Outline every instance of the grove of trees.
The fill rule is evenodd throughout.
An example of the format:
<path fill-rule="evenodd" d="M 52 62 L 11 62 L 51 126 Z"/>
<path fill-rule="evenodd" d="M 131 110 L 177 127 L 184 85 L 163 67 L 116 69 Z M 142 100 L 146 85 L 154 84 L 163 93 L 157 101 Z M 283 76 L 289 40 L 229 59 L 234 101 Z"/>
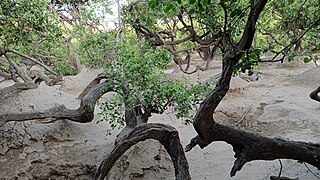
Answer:
<path fill-rule="evenodd" d="M 111 124 L 111 128 L 124 127 L 118 136 L 113 150 L 97 169 L 94 179 L 104 179 L 118 158 L 136 143 L 149 139 L 156 139 L 164 146 L 173 161 L 176 179 L 182 180 L 190 179 L 189 166 L 185 154 L 196 146 L 203 148 L 216 141 L 224 141 L 232 146 L 236 159 L 229 175 L 234 176 L 247 162 L 258 160 L 291 159 L 302 161 L 314 166 L 320 170 L 320 144 L 285 140 L 266 137 L 218 123 L 213 119 L 213 114 L 229 89 L 232 76 L 241 73 L 253 74 L 253 70 L 259 63 L 293 61 L 299 56 L 306 63 L 318 60 L 319 56 L 312 54 L 320 49 L 320 1 L 316 0 L 179 0 L 168 1 L 154 0 L 127 1 L 118 12 L 120 18 L 115 29 L 108 28 L 104 22 L 105 15 L 111 12 L 111 2 L 104 0 L 0 0 L 0 69 L 1 83 L 7 79 L 16 82 L 11 86 L 0 89 L 0 101 L 11 95 L 25 90 L 37 88 L 43 80 L 48 87 L 61 83 L 64 75 L 74 75 L 81 71 L 82 67 L 104 68 L 104 73 L 99 74 L 78 97 L 81 101 L 79 108 L 73 111 L 62 105 L 43 111 L 22 112 L 9 113 L 0 111 L 0 127 L 9 121 L 23 121 L 39 119 L 64 119 L 84 123 L 91 122 L 94 117 L 94 109 L 101 96 L 108 92 L 116 92 L 115 102 L 102 103 L 102 118 Z M 211 61 L 217 56 L 222 57 L 222 67 L 219 79 L 214 87 L 203 83 L 192 84 L 184 83 L 174 80 L 164 81 L 164 71 L 172 60 L 184 73 L 190 74 L 207 70 Z M 163 114 L 169 106 L 175 108 L 176 116 L 187 124 L 192 123 L 198 135 L 190 140 L 189 144 L 183 149 L 177 130 L 169 125 L 147 122 L 153 113 Z M 190 63 L 195 52 L 206 62 L 204 66 L 197 66 L 194 70 L 190 70 Z M 309 94 L 312 99 L 320 102 L 320 86 Z M 260 60 L 261 55 L 266 52 L 271 53 L 274 57 L 269 60 Z M 193 117 L 188 116 L 192 110 L 197 112 Z"/>

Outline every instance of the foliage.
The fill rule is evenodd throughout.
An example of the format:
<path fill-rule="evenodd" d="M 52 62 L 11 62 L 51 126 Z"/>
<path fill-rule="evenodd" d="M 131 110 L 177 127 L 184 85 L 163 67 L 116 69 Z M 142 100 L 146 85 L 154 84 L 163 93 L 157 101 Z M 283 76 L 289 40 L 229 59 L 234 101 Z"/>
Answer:
<path fill-rule="evenodd" d="M 39 60 L 49 65 L 53 65 L 55 69 L 64 74 L 74 74 L 75 72 L 69 65 L 75 65 L 73 61 L 78 54 L 80 59 L 85 59 L 85 62 L 90 62 L 86 55 L 89 53 L 94 55 L 95 49 L 87 49 L 87 54 L 81 54 L 79 50 L 84 50 L 76 46 L 80 44 L 72 45 L 76 42 L 82 41 L 87 41 L 90 34 L 92 36 L 99 31 L 99 27 L 106 14 L 110 12 L 109 8 L 110 2 L 106 0 L 74 1 L 55 1 L 37 0 L 33 1 L 27 0 L 3 0 L 0 4 L 0 48 L 10 47 Z M 101 44 L 96 40 L 94 45 Z M 99 39 L 105 38 L 100 35 Z M 17 57 L 12 60 L 19 60 Z M 92 63 L 95 65 L 98 63 Z M 100 57 L 95 58 L 100 59 Z"/>
<path fill-rule="evenodd" d="M 100 120 L 96 123 L 102 122 L 100 121 L 105 121 L 109 124 L 111 129 L 107 129 L 107 134 L 105 135 L 111 135 L 112 130 L 117 129 L 115 128 L 119 129 L 125 126 L 125 122 L 123 121 L 124 117 L 124 111 L 122 107 L 123 102 L 122 101 L 122 97 L 118 94 L 114 94 L 113 96 L 108 99 L 104 101 L 100 101 L 99 104 L 100 109 L 101 107 L 101 112 L 98 113 L 99 117 Z"/>
<path fill-rule="evenodd" d="M 60 74 L 67 75 L 75 75 L 77 74 L 77 70 L 72 66 L 65 61 L 59 60 L 53 62 L 52 67 L 54 71 Z"/>
<path fill-rule="evenodd" d="M 80 54 L 82 58 L 82 62 L 92 67 L 100 66 L 101 67 L 106 64 L 110 64 L 111 62 L 115 60 L 116 56 L 115 51 L 115 44 L 116 46 L 115 39 L 115 31 L 103 31 L 105 32 L 86 33 L 82 33 L 82 37 L 77 43 L 77 51 L 81 53 Z"/>
<path fill-rule="evenodd" d="M 136 42 L 131 43 L 129 38 L 123 38 L 126 39 L 118 50 L 118 54 L 117 61 L 107 67 L 106 72 L 108 75 L 108 81 L 113 82 L 120 82 L 120 85 L 115 88 L 121 98 L 120 102 L 124 103 L 126 108 L 133 107 L 140 104 L 145 112 L 154 113 L 163 113 L 168 106 L 174 106 L 177 111 L 177 118 L 183 118 L 185 123 L 189 123 L 189 113 L 196 105 L 202 99 L 202 95 L 208 90 L 208 85 L 203 85 L 199 83 L 195 85 L 189 84 L 183 84 L 176 80 L 167 80 L 163 72 L 169 62 L 171 61 L 172 57 L 168 52 L 163 49 L 154 49 L 145 44 L 143 46 L 140 50 Z M 104 110 L 101 117 L 107 117 L 110 111 L 114 112 L 114 106 L 107 103 L 102 105 Z M 113 122 L 120 122 L 119 118 L 123 116 L 116 116 Z M 114 101 L 115 105 L 119 105 L 119 101 Z M 113 124 L 111 128 L 116 128 Z M 106 118 L 107 121 L 110 121 Z"/>
<path fill-rule="evenodd" d="M 78 73 L 68 60 L 71 53 L 76 53 L 84 64 L 94 66 L 106 66 L 106 71 L 109 76 L 109 81 L 115 81 L 121 83 L 117 88 L 118 96 L 112 104 L 105 102 L 101 105 L 106 113 L 101 115 L 114 125 L 123 122 L 122 117 L 115 105 L 121 102 L 127 107 L 142 105 L 144 111 L 161 113 L 169 106 L 174 106 L 177 111 L 177 117 L 186 118 L 207 90 L 207 85 L 197 84 L 184 84 L 178 81 L 167 80 L 163 72 L 169 62 L 179 54 L 186 55 L 186 49 L 194 51 L 202 46 L 209 46 L 213 54 L 218 47 L 222 55 L 231 51 L 237 52 L 235 44 L 240 38 L 252 1 L 186 0 L 163 1 L 159 0 L 140 1 L 124 6 L 122 12 L 124 22 L 127 26 L 124 41 L 121 45 L 115 43 L 116 31 L 102 29 L 100 25 L 106 13 L 110 13 L 109 6 L 111 2 L 104 0 L 72 1 L 19 0 L 3 0 L 0 4 L 0 48 L 9 46 L 44 62 L 52 66 L 55 71 L 67 75 L 73 75 Z M 244 52 L 240 62 L 235 67 L 233 73 L 246 72 L 250 75 L 258 64 L 260 60 L 260 56 L 268 50 L 278 51 L 291 42 L 313 22 L 318 18 L 319 1 L 287 0 L 281 1 L 271 0 L 259 21 L 255 41 L 256 47 Z M 315 27 L 296 45 L 303 48 L 304 53 L 308 55 L 302 59 L 305 63 L 318 58 L 310 55 L 312 51 L 320 48 L 319 39 L 320 35 L 319 27 Z M 283 55 L 289 55 L 289 62 L 299 52 L 284 52 Z M 180 43 L 169 44 L 177 40 L 182 40 L 190 36 L 191 38 Z M 136 35 L 144 35 L 144 39 L 137 39 Z M 50 58 L 41 58 L 44 56 L 50 56 Z M 68 46 L 67 42 L 75 46 Z M 19 59 L 12 55 L 12 59 Z M 7 69 L 7 63 L 3 68 Z M 162 41 L 169 42 L 168 45 Z"/>
<path fill-rule="evenodd" d="M 233 72 L 234 75 L 238 75 L 239 72 L 246 73 L 248 73 L 249 76 L 253 75 L 253 69 L 259 65 L 260 58 L 263 53 L 267 52 L 268 49 L 266 48 L 251 48 L 251 49 L 244 53 L 243 54 L 239 63 L 234 67 Z"/>
<path fill-rule="evenodd" d="M 61 28 L 59 28 L 58 21 L 56 17 L 49 13 L 47 9 L 49 5 L 49 2 L 44 0 L 38 0 L 34 1 L 24 0 L 17 1 L 13 0 L 4 0 L 0 5 L 0 30 L 1 34 L 0 43 L 1 46 L 13 46 L 21 44 L 24 46 L 29 46 L 36 41 L 40 41 L 42 37 L 47 39 L 45 40 L 52 40 L 58 38 L 62 33 Z"/>
<path fill-rule="evenodd" d="M 308 1 L 300 0 L 288 0 L 280 1 L 272 0 L 268 5 L 261 18 L 259 22 L 259 29 L 261 29 L 266 39 L 268 44 L 278 51 L 282 49 L 285 45 L 289 44 L 294 40 L 314 22 L 319 18 L 318 13 L 314 13 L 320 11 L 320 5 L 318 0 L 312 0 Z M 319 43 L 315 39 L 320 37 L 320 32 L 319 27 L 314 27 L 299 41 L 294 45 L 296 46 L 290 50 L 292 51 L 285 52 L 284 55 L 297 55 L 305 53 L 311 53 L 312 50 L 320 49 Z M 261 46 L 263 45 L 266 46 L 266 44 L 257 44 Z"/>

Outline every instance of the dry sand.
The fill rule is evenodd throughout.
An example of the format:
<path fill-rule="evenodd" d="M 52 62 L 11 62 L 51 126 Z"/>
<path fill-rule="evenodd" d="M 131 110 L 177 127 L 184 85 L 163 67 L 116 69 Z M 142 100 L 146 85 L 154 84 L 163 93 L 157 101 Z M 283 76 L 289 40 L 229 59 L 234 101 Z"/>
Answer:
<path fill-rule="evenodd" d="M 241 128 L 272 137 L 279 137 L 287 139 L 320 143 L 320 104 L 310 99 L 308 95 L 314 88 L 320 85 L 320 68 L 314 68 L 312 64 L 303 64 L 298 62 L 279 64 L 266 64 L 256 69 L 259 80 L 255 82 L 255 77 L 248 77 L 242 75 L 233 79 L 230 91 L 219 106 L 215 114 L 215 120 L 221 123 L 235 125 Z M 116 132 L 111 136 L 105 137 L 106 130 L 110 126 L 104 122 L 97 124 L 98 115 L 93 122 L 84 124 L 67 121 L 59 121 L 48 124 L 42 124 L 38 122 L 9 122 L 0 128 L 0 179 L 91 179 L 96 167 L 113 148 L 113 143 Z M 199 180 L 207 179 L 228 180 L 261 180 L 268 179 L 272 175 L 278 175 L 280 165 L 278 161 L 256 161 L 248 163 L 232 179 L 229 174 L 234 161 L 232 147 L 224 142 L 216 142 L 203 149 L 196 147 L 190 152 L 186 153 L 189 163 L 192 179 Z M 49 108 L 57 104 L 64 104 L 70 108 L 77 108 L 79 103 L 75 98 L 84 88 L 100 71 L 96 70 L 85 70 L 75 77 L 67 77 L 62 87 L 57 86 L 53 87 L 41 86 L 37 89 L 21 92 L 18 99 L 15 95 L 0 103 L 0 111 L 25 111 Z M 118 161 L 110 174 L 110 179 L 174 179 L 173 167 L 170 158 L 159 143 L 150 140 L 134 146 Z M 149 122 L 160 122 L 172 125 L 178 129 L 183 146 L 187 145 L 189 140 L 196 135 L 192 125 L 186 126 L 171 113 L 168 112 L 162 115 L 154 115 Z M 305 180 L 312 180 L 316 179 L 303 164 L 300 164 L 293 160 L 282 160 L 283 166 L 282 175 L 292 178 L 297 178 Z M 213 61 L 207 71 L 200 71 L 187 78 L 190 82 L 203 81 L 212 82 L 213 77 L 221 71 L 219 61 Z M 169 71 L 168 78 L 186 79 L 184 75 L 176 68 Z M 2 87 L 9 85 L 13 82 L 6 81 L 0 85 Z M 310 166 L 314 173 L 320 175 L 320 171 Z M 160 154 L 161 160 L 154 160 L 154 156 Z M 111 95 L 107 94 L 101 100 L 105 100 Z"/>

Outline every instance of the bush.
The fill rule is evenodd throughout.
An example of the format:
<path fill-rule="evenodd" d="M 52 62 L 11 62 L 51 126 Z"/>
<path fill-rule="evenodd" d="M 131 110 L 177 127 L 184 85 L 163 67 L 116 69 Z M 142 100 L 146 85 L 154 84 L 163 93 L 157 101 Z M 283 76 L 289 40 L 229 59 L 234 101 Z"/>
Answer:
<path fill-rule="evenodd" d="M 76 75 L 77 73 L 76 67 L 75 69 L 72 65 L 71 65 L 64 61 L 60 60 L 58 61 L 54 61 L 52 65 L 52 69 L 56 72 L 64 75 Z"/>

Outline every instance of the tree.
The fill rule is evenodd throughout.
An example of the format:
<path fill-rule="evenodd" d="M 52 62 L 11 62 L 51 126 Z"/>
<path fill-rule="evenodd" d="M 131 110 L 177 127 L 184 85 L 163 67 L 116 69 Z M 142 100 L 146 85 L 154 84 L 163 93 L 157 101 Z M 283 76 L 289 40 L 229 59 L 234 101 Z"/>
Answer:
<path fill-rule="evenodd" d="M 195 41 L 198 45 L 218 46 L 223 56 L 221 77 L 214 88 L 208 94 L 200 105 L 193 119 L 193 125 L 198 135 L 192 139 L 185 149 L 187 151 L 198 145 L 203 148 L 215 141 L 224 141 L 233 146 L 236 160 L 229 175 L 234 176 L 247 162 L 255 160 L 271 160 L 281 158 L 293 159 L 306 162 L 320 169 L 320 145 L 311 143 L 290 141 L 274 138 L 268 138 L 218 123 L 213 118 L 213 113 L 229 89 L 232 76 L 237 70 L 250 70 L 259 61 L 260 49 L 252 48 L 258 22 L 266 5 L 269 0 L 243 1 L 201 1 L 197 0 L 185 1 L 178 0 L 173 2 L 153 1 L 148 1 L 148 8 L 144 8 L 146 4 L 138 2 L 128 6 L 129 12 L 133 12 L 133 8 L 138 8 L 139 19 L 135 17 L 131 23 L 138 34 L 139 43 L 132 38 L 128 38 L 129 43 L 123 42 L 123 46 L 116 50 L 116 58 L 111 63 L 107 63 L 108 76 L 104 74 L 99 74 L 78 97 L 81 101 L 80 107 L 75 110 L 68 109 L 62 105 L 42 112 L 19 113 L 13 114 L 0 113 L 1 125 L 9 121 L 21 121 L 46 118 L 67 119 L 78 122 L 89 122 L 93 119 L 96 102 L 104 93 L 112 91 L 117 92 L 126 108 L 125 115 L 126 126 L 117 141 L 114 149 L 101 164 L 96 173 L 95 179 L 104 179 L 115 162 L 125 151 L 138 142 L 148 139 L 156 139 L 166 148 L 174 164 L 176 179 L 190 179 L 187 161 L 178 136 L 177 130 L 170 126 L 161 124 L 147 123 L 149 116 L 153 113 L 161 113 L 170 103 L 174 102 L 182 117 L 189 112 L 191 105 L 201 99 L 197 95 L 206 89 L 201 86 L 194 86 L 182 85 L 176 82 L 163 82 L 159 72 L 163 69 L 170 58 L 163 50 L 153 47 L 160 46 L 167 48 L 175 57 L 174 50 L 177 41 Z M 152 25 L 163 18 L 156 18 L 164 14 L 168 12 L 170 19 L 169 25 L 173 25 L 178 21 L 177 28 L 184 28 L 180 35 L 171 38 L 183 38 L 170 40 L 171 36 L 166 33 L 162 36 L 158 27 Z M 303 38 L 306 33 L 320 24 L 316 18 L 286 47 L 278 52 L 279 54 L 286 51 Z M 28 79 L 24 79 L 25 83 L 17 83 L 11 87 L 1 90 L 0 98 L 13 91 L 33 88 L 35 83 L 28 84 Z M 140 22 L 148 22 L 148 18 L 142 16 L 145 9 L 155 17 L 149 21 L 153 24 L 147 26 Z M 319 88 L 309 95 L 318 101 Z M 140 47 L 139 51 L 133 49 L 133 43 Z M 149 44 L 145 45 L 142 40 L 143 36 Z M 158 9 L 152 14 L 151 9 Z"/>
<path fill-rule="evenodd" d="M 93 8 L 100 6 L 99 10 L 102 12 L 108 12 L 108 1 L 49 1 L 39 0 L 34 2 L 23 0 L 19 1 L 5 0 L 0 7 L 0 28 L 1 32 L 0 37 L 0 58 L 0 72 L 0 76 L 4 77 L 4 80 L 12 79 L 16 82 L 23 82 L 27 84 L 20 83 L 2 92 L 2 98 L 9 93 L 17 90 L 31 88 L 37 88 L 31 83 L 38 84 L 42 81 L 51 86 L 62 82 L 62 75 L 75 75 L 79 69 L 81 64 L 80 59 L 85 55 L 80 56 L 76 50 L 81 48 L 74 47 L 74 38 L 78 38 L 79 41 L 87 41 L 88 35 L 100 30 L 98 29 L 102 17 L 93 12 Z M 33 68 L 34 64 L 40 66 L 40 68 Z"/>
<path fill-rule="evenodd" d="M 80 107 L 75 110 L 67 109 L 62 105 L 40 112 L 21 113 L 19 112 L 11 114 L 4 112 L 0 114 L 1 118 L 1 124 L 11 121 L 22 121 L 36 119 L 52 118 L 57 119 L 67 119 L 78 122 L 89 122 L 93 119 L 94 108 L 97 101 L 102 95 L 110 91 L 118 92 L 121 101 L 128 109 L 126 113 L 127 126 L 132 118 L 136 122 L 130 122 L 135 124 L 146 123 L 151 115 L 151 113 L 163 113 L 168 106 L 175 106 L 178 111 L 177 117 L 186 117 L 194 104 L 200 100 L 200 93 L 207 89 L 208 85 L 185 85 L 176 81 L 164 82 L 163 77 L 163 72 L 156 71 L 163 71 L 172 57 L 162 50 L 151 50 L 148 45 L 142 45 L 145 50 L 137 51 L 136 40 L 128 35 L 125 42 L 115 48 L 116 44 L 110 40 L 114 34 L 114 31 L 100 31 L 94 24 L 91 29 L 77 30 L 81 23 L 87 16 L 80 16 L 78 11 L 81 6 L 87 3 L 66 2 L 66 5 L 59 1 L 52 4 L 55 9 L 48 11 L 59 11 L 54 13 L 62 13 L 58 23 L 56 25 L 62 24 L 68 33 L 83 37 L 79 38 L 79 44 L 78 49 L 83 50 L 82 56 L 91 58 L 93 64 L 105 58 L 110 50 L 117 54 L 115 58 L 105 62 L 106 67 L 106 73 L 99 74 L 78 97 L 81 101 Z M 0 99 L 6 98 L 7 95 L 28 89 L 37 88 L 37 85 L 34 84 L 35 80 L 28 76 L 31 71 L 24 74 L 20 73 L 19 69 L 15 66 L 24 83 L 18 82 L 12 86 L 2 89 Z M 30 57 L 11 48 L 3 48 L 3 54 L 6 58 L 6 52 L 11 52 L 19 54 L 31 60 L 38 62 L 34 57 Z M 141 121 L 137 121 L 134 117 L 127 116 L 132 110 L 140 112 L 141 117 Z M 77 17 L 65 15 L 71 10 L 75 12 Z M 120 113 L 112 111 L 113 108 L 106 108 L 106 110 L 115 114 Z M 46 65 L 40 63 L 46 70 L 51 71 Z M 113 118 L 110 123 L 116 126 Z M 52 81 L 48 81 L 48 85 L 53 85 Z M 191 121 L 185 118 L 185 124 Z M 117 122 L 122 122 L 122 116 L 117 117 L 121 119 Z M 69 25 L 64 25 L 66 20 Z M 65 42 L 64 37 L 59 37 Z M 14 64 L 14 61 L 9 61 Z M 73 28 L 76 30 L 72 32 Z M 91 27 L 91 24 L 87 26 Z M 68 53 L 70 57 L 69 49 Z"/>
<path fill-rule="evenodd" d="M 218 48 L 222 48 L 221 51 L 224 52 L 222 45 L 221 30 L 223 25 L 221 19 L 215 19 L 214 17 L 218 6 L 213 4 L 209 6 L 209 2 L 205 1 L 202 3 L 198 2 L 199 7 L 195 6 L 183 6 L 183 8 L 179 8 L 180 5 L 186 5 L 186 3 L 172 2 L 167 2 L 161 3 L 157 0 L 147 1 L 148 2 L 139 1 L 132 3 L 124 9 L 124 13 L 128 15 L 123 20 L 135 29 L 138 38 L 143 36 L 153 47 L 162 47 L 168 50 L 174 57 L 175 62 L 183 72 L 191 74 L 199 70 L 204 70 L 208 68 L 209 64 L 213 59 Z M 197 66 L 195 70 L 191 72 L 187 72 L 190 66 L 191 54 L 192 51 L 196 51 L 206 63 L 205 68 Z M 183 70 L 181 64 L 187 63 L 187 67 Z M 224 13 L 221 9 L 218 16 Z M 185 59 L 181 57 L 185 54 Z"/>
<path fill-rule="evenodd" d="M 229 45 L 225 52 L 223 59 L 222 75 L 214 88 L 202 102 L 193 121 L 193 125 L 198 134 L 197 136 L 193 138 L 187 146 L 185 151 L 189 151 L 198 144 L 202 149 L 214 141 L 224 141 L 232 145 L 235 153 L 236 160 L 230 174 L 232 177 L 244 166 L 246 162 L 257 160 L 271 160 L 281 158 L 295 159 L 306 162 L 320 169 L 320 146 L 316 144 L 301 142 L 288 141 L 274 138 L 268 138 L 220 124 L 214 121 L 213 117 L 213 113 L 218 105 L 229 89 L 230 82 L 233 72 L 236 68 L 244 54 L 249 53 L 253 42 L 257 23 L 261 13 L 266 5 L 268 1 L 266 0 L 251 1 L 247 6 L 250 11 L 246 14 L 245 9 L 241 10 L 237 14 L 236 19 L 240 17 L 248 17 L 242 31 L 241 36 L 228 32 L 233 29 L 228 29 L 228 20 L 231 21 L 228 12 L 233 12 L 226 7 L 232 8 L 235 3 L 230 1 L 226 2 L 222 0 L 218 3 L 224 11 L 224 25 L 222 31 L 222 41 L 228 41 Z M 101 164 L 96 174 L 96 179 L 102 179 L 107 175 L 110 168 L 117 158 L 130 146 L 138 141 L 154 137 L 144 130 L 146 125 L 141 125 L 132 130 L 129 134 L 114 150 Z M 187 162 L 178 160 L 173 157 L 184 157 L 184 153 L 180 151 L 176 151 L 174 155 L 170 154 L 175 164 L 175 169 L 176 179 L 190 179 Z M 187 7 L 197 7 L 202 8 L 202 1 L 190 1 Z M 173 2 L 170 9 L 175 9 L 174 12 L 179 11 L 179 5 L 183 5 L 183 1 Z M 162 139 L 161 143 L 166 147 L 175 140 Z M 149 127 L 149 130 L 157 132 L 158 127 Z M 317 20 L 311 27 L 315 27 L 319 24 Z M 146 30 L 146 36 L 150 39 L 148 34 L 153 34 Z M 157 36 L 150 36 L 156 39 L 162 39 Z M 191 30 L 190 34 L 191 38 L 194 37 Z M 180 145 L 175 145 L 178 150 Z M 301 37 L 306 33 L 302 33 Z M 298 37 L 296 40 L 302 39 Z"/>
<path fill-rule="evenodd" d="M 1 75 L 8 79 L 12 78 L 14 81 L 18 82 L 17 76 L 21 78 L 24 82 L 37 82 L 44 80 L 48 85 L 52 85 L 61 80 L 57 73 L 51 70 L 46 66 L 44 62 L 54 58 L 50 55 L 44 53 L 49 49 L 53 47 L 58 48 L 56 41 L 58 40 L 61 35 L 61 30 L 58 26 L 56 18 L 50 14 L 46 12 L 48 3 L 44 1 L 35 2 L 25 1 L 16 2 L 9 0 L 1 3 L 0 16 L 1 32 L 0 49 L 0 56 L 4 56 L 4 59 L 0 59 Z M 50 73 L 55 76 L 47 77 L 42 71 L 36 70 L 30 70 L 32 64 L 37 64 L 41 66 Z M 17 62 L 21 62 L 18 65 Z"/>

